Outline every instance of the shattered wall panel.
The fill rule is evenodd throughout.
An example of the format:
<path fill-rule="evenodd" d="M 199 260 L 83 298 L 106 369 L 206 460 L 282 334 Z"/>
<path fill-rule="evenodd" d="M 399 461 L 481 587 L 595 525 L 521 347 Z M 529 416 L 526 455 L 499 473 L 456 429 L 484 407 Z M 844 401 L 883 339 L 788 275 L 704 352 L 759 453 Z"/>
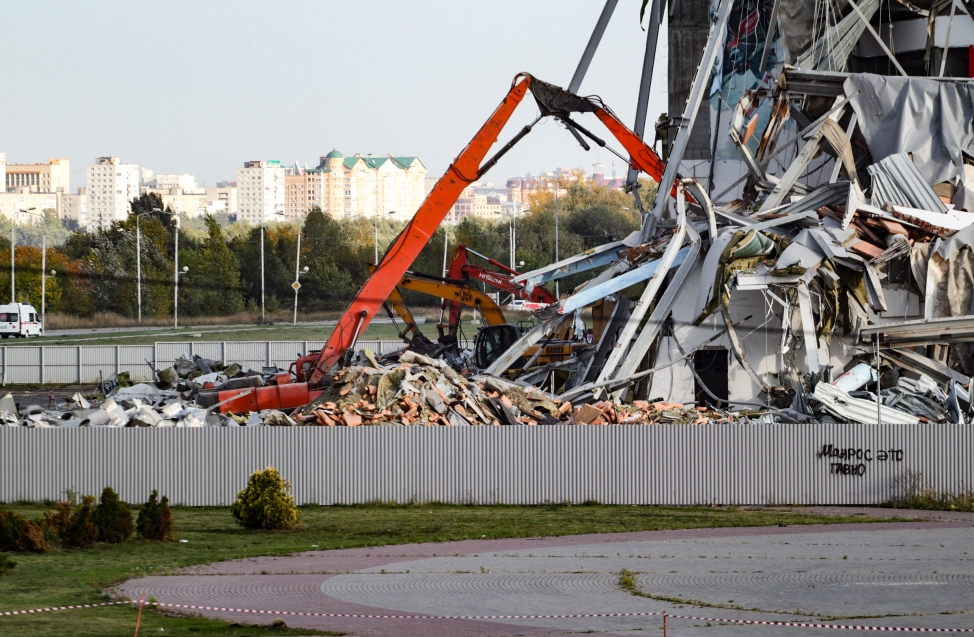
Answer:
<path fill-rule="evenodd" d="M 652 426 L 400 428 L 248 428 L 230 431 L 224 428 L 105 430 L 36 430 L 0 426 L 0 501 L 58 499 L 69 489 L 82 493 L 99 493 L 106 485 L 115 488 L 124 501 L 139 502 L 154 488 L 176 505 L 230 505 L 252 471 L 272 464 L 291 482 L 298 505 L 383 502 L 442 502 L 458 504 L 529 504 L 596 501 L 607 504 L 730 505 L 866 505 L 884 502 L 893 497 L 896 481 L 907 469 L 921 473 L 923 485 L 954 494 L 974 484 L 974 425 L 754 425 L 656 425 Z M 838 458 L 840 450 L 867 453 L 873 460 Z M 857 467 L 855 476 L 836 471 L 833 465 Z"/>
<path fill-rule="evenodd" d="M 845 90 L 858 117 L 859 124 L 874 160 L 878 161 L 896 153 L 911 153 L 915 164 L 930 185 L 952 180 L 957 186 L 964 175 L 963 155 L 974 156 L 974 86 L 974 82 L 943 82 L 913 77 L 892 77 L 862 74 L 855 74 L 846 79 Z M 955 204 L 967 210 L 974 210 L 974 183 L 960 189 L 954 199 Z"/>

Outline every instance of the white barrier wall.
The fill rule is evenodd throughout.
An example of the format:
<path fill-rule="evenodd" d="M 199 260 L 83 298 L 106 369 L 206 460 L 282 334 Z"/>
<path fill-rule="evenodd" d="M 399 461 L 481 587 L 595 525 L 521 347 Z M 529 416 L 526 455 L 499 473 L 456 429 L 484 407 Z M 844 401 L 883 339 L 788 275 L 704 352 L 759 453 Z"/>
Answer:
<path fill-rule="evenodd" d="M 240 363 L 255 369 L 275 365 L 285 370 L 297 358 L 323 346 L 323 341 L 200 342 L 159 342 L 152 345 L 37 346 L 0 346 L 0 385 L 31 384 L 93 384 L 120 372 L 128 372 L 134 382 L 153 380 L 149 361 L 158 369 L 170 366 L 182 354 L 195 354 L 209 359 Z M 377 353 L 384 353 L 400 349 L 403 343 L 397 340 L 379 341 L 360 340 L 356 345 L 357 349 L 368 348 Z"/>
<path fill-rule="evenodd" d="M 0 426 L 0 501 L 59 499 L 69 490 L 96 495 L 106 486 L 114 487 L 125 501 L 143 502 L 153 488 L 168 496 L 175 505 L 228 505 L 254 470 L 275 465 L 291 483 L 298 504 L 441 501 L 462 504 L 524 504 L 595 501 L 608 504 L 739 505 L 754 504 L 861 505 L 885 502 L 894 494 L 894 482 L 907 471 L 920 472 L 922 486 L 955 493 L 974 488 L 974 425 L 750 425 L 707 425 L 501 427 L 217 428 L 187 429 L 32 429 Z"/>

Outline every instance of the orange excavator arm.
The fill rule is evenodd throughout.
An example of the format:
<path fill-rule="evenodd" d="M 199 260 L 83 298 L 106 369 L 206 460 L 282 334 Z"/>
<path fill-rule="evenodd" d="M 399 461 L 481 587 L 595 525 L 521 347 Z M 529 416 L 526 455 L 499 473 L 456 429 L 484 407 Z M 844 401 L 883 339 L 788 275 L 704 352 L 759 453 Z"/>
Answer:
<path fill-rule="evenodd" d="M 429 277 L 412 273 L 403 277 L 399 284 L 403 288 L 446 300 L 452 304 L 463 305 L 479 310 L 488 325 L 499 325 L 505 323 L 505 318 L 501 309 L 490 296 L 473 287 L 469 286 L 463 282 Z M 451 324 L 451 334 L 455 334 L 456 324 Z"/>
<path fill-rule="evenodd" d="M 419 254 L 457 199 L 464 188 L 476 180 L 508 149 L 529 131 L 530 127 L 524 129 L 490 161 L 481 168 L 481 164 L 515 109 L 527 92 L 533 78 L 525 76 L 514 84 L 500 105 L 439 180 L 414 216 L 390 247 L 372 275 L 366 281 L 339 321 L 320 353 L 312 355 L 314 359 L 307 379 L 312 386 L 318 385 L 326 373 L 350 349 Z M 297 361 L 298 380 L 302 380 L 305 359 Z"/>
<path fill-rule="evenodd" d="M 629 129 L 598 98 L 583 98 L 526 74 L 519 74 L 504 100 L 439 180 L 414 216 L 390 247 L 375 271 L 364 284 L 341 318 L 322 350 L 299 359 L 293 365 L 298 381 L 307 380 L 312 387 L 319 385 L 330 368 L 347 353 L 419 254 L 464 189 L 488 171 L 498 159 L 531 130 L 533 124 L 526 126 L 489 160 L 481 164 L 515 109 L 530 89 L 543 116 L 552 116 L 604 147 L 606 143 L 569 118 L 573 113 L 594 113 L 629 153 L 633 166 L 659 182 L 665 165 L 651 148 Z"/>
<path fill-rule="evenodd" d="M 512 282 L 513 277 L 519 275 L 519 272 L 494 259 L 470 249 L 461 243 L 455 250 L 448 273 L 448 277 L 455 280 L 472 280 L 481 282 L 513 295 L 518 298 L 535 302 L 550 304 L 558 302 L 553 293 L 543 286 L 535 286 L 530 293 L 522 286 Z M 450 332 L 454 333 L 459 322 L 462 307 L 460 303 L 451 300 L 449 304 L 449 318 Z M 468 257 L 468 253 L 474 254 L 500 270 L 501 272 L 493 271 L 471 262 Z"/>

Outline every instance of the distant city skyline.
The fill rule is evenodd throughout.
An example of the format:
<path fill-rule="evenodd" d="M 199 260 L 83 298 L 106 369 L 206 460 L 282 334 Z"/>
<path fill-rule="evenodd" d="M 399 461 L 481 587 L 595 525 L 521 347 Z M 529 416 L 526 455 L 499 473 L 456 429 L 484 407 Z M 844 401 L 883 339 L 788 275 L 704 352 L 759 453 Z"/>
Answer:
<path fill-rule="evenodd" d="M 107 155 L 164 174 L 194 174 L 201 186 L 234 179 L 242 161 L 262 158 L 309 165 L 336 146 L 346 154 L 418 156 L 434 175 L 440 175 L 501 101 L 516 73 L 525 70 L 555 84 L 567 85 L 602 8 L 601 0 L 538 0 L 528 3 L 499 0 L 488 5 L 425 0 L 408 3 L 381 2 L 337 5 L 300 1 L 286 4 L 158 2 L 36 3 L 4 6 L 6 29 L 0 48 L 5 63 L 4 100 L 0 101 L 0 138 L 9 163 L 36 163 L 55 156 L 71 159 L 71 186 L 83 185 L 85 166 Z M 639 0 L 621 0 L 580 92 L 599 95 L 630 125 L 633 119 L 646 33 L 638 25 Z M 580 166 L 588 173 L 598 160 L 609 170 L 612 157 L 607 151 L 585 153 L 565 130 L 551 120 L 540 126 L 484 177 L 494 181 L 562 166 Z M 648 119 L 651 124 L 666 107 L 666 35 L 660 41 Z M 500 138 L 502 143 L 537 114 L 528 95 Z"/>

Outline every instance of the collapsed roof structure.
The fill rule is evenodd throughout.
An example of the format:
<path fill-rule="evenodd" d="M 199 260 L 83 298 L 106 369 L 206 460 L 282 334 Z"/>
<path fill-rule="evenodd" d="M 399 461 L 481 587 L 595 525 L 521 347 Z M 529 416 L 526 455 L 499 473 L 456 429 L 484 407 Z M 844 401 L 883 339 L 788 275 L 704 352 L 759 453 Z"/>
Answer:
<path fill-rule="evenodd" d="M 970 347 L 974 322 L 974 80 L 974 4 L 965 0 L 725 0 L 720 3 L 694 0 L 670 8 L 671 88 L 689 75 L 673 65 L 697 64 L 681 115 L 659 123 L 667 164 L 657 192 L 676 190 L 676 199 L 660 195 L 644 215 L 643 228 L 632 236 L 514 278 L 527 288 L 586 271 L 596 275 L 538 314 L 539 322 L 484 371 L 500 375 L 582 308 L 591 308 L 598 329 L 594 347 L 568 360 L 535 367 L 528 359 L 522 380 L 576 403 L 658 396 L 671 401 L 750 409 L 784 408 L 783 418 L 876 421 L 963 420 L 971 408 L 965 388 L 974 370 Z M 650 20 L 641 99 L 647 92 L 664 0 L 646 0 Z M 711 23 L 704 45 L 691 27 L 694 12 Z M 873 372 L 832 382 L 865 361 Z"/>

